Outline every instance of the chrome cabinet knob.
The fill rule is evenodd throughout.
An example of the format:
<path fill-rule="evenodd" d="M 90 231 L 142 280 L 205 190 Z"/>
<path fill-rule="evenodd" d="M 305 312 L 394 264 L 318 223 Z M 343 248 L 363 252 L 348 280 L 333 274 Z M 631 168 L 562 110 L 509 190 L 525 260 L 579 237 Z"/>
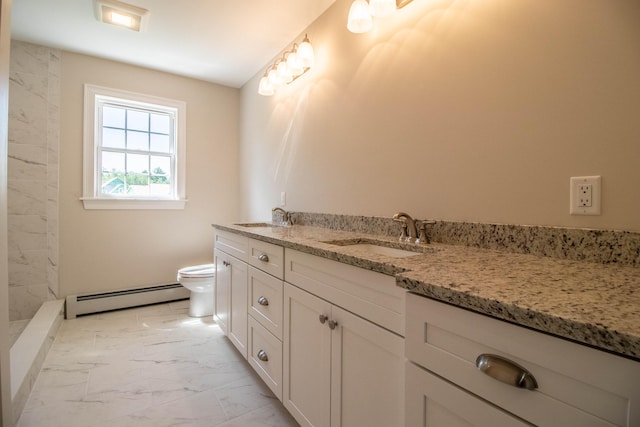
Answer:
<path fill-rule="evenodd" d="M 266 362 L 269 360 L 267 354 L 264 350 L 260 350 L 257 354 L 258 359 L 264 362 Z"/>
<path fill-rule="evenodd" d="M 329 320 L 328 325 L 331 330 L 333 330 L 337 327 L 338 323 L 338 322 L 333 320 Z"/>
<path fill-rule="evenodd" d="M 319 320 L 321 324 L 325 324 L 325 322 L 329 319 L 327 315 L 322 314 L 319 316 Z"/>
<path fill-rule="evenodd" d="M 223 265 L 226 267 L 230 266 L 230 263 L 226 261 L 223 261 Z"/>
<path fill-rule="evenodd" d="M 263 262 L 269 262 L 269 258 L 267 254 L 265 253 L 263 253 L 258 256 L 258 260 L 262 261 Z"/>
<path fill-rule="evenodd" d="M 269 302 L 267 298 L 263 296 L 261 296 L 257 299 L 257 303 L 263 306 L 268 306 L 269 304 Z"/>

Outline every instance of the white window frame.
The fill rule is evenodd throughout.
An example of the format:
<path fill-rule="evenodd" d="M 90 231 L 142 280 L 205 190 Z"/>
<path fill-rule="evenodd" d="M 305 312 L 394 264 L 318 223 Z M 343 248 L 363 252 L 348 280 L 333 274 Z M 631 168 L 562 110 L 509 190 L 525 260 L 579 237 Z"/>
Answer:
<path fill-rule="evenodd" d="M 82 199 L 85 209 L 184 209 L 186 201 L 186 102 L 163 98 L 121 90 L 102 87 L 85 83 L 84 88 L 83 171 L 83 195 Z M 174 133 L 176 138 L 175 161 L 175 171 L 172 177 L 175 186 L 173 198 L 147 197 L 106 197 L 100 194 L 97 186 L 99 170 L 98 145 L 101 130 L 101 122 L 98 112 L 100 101 L 109 100 L 126 105 L 143 107 L 152 110 L 156 107 L 160 109 L 171 109 L 175 111 Z"/>

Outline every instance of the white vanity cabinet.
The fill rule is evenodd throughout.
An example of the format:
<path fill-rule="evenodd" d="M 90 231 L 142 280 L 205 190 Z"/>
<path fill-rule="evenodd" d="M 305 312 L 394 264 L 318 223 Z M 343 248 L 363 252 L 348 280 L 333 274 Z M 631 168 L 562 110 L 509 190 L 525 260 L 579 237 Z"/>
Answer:
<path fill-rule="evenodd" d="M 249 238 L 220 230 L 216 230 L 215 237 L 214 261 L 216 268 L 216 277 L 214 291 L 214 319 L 219 326 L 242 355 L 247 359 L 247 288 L 248 266 L 246 262 L 249 251 Z"/>
<path fill-rule="evenodd" d="M 279 400 L 282 400 L 282 371 L 283 367 L 282 354 L 283 312 L 283 275 L 284 249 L 279 246 L 250 239 L 250 263 L 248 279 L 248 320 L 249 324 L 248 351 L 248 360 L 250 364 Z"/>
<path fill-rule="evenodd" d="M 407 301 L 406 354 L 408 360 L 406 370 L 406 404 L 407 426 L 449 427 L 454 426 L 514 426 L 533 425 L 543 427 L 583 427 L 640 426 L 640 363 L 601 351 L 409 293 Z M 483 354 L 494 372 L 497 366 L 504 366 L 522 374 L 525 370 L 535 379 L 536 387 L 531 389 L 521 388 L 506 383 L 486 374 L 476 367 L 477 358 Z M 509 374 L 502 377 L 506 382 L 514 376 Z M 498 376 L 506 371 L 498 369 Z"/>
<path fill-rule="evenodd" d="M 285 249 L 284 323 L 283 346 L 283 404 L 302 426 L 404 426 L 404 348 L 403 329 L 405 291 L 397 287 L 392 277 L 292 250 Z"/>
<path fill-rule="evenodd" d="M 214 319 L 237 349 L 272 389 L 277 396 L 281 398 L 281 378 L 282 364 L 281 360 L 282 302 L 282 286 L 284 251 L 282 247 L 243 236 L 238 234 L 216 229 L 215 234 L 214 261 L 216 268 Z"/>

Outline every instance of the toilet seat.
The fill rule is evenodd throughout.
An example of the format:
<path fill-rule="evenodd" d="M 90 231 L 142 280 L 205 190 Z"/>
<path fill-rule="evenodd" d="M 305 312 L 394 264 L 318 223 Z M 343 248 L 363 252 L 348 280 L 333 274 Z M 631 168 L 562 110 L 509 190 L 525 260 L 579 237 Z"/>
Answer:
<path fill-rule="evenodd" d="M 178 276 L 184 278 L 207 278 L 215 276 L 215 264 L 206 264 L 204 265 L 200 265 L 183 268 L 178 271 Z"/>

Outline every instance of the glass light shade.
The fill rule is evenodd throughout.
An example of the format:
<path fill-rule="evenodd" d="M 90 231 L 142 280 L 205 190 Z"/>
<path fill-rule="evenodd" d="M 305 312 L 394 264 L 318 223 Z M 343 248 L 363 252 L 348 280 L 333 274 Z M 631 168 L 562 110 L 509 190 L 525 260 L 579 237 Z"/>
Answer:
<path fill-rule="evenodd" d="M 293 76 L 288 67 L 286 61 L 282 60 L 278 64 L 276 69 L 278 76 L 283 83 L 289 83 L 293 80 Z"/>
<path fill-rule="evenodd" d="M 278 75 L 278 74 L 275 68 L 273 68 L 269 70 L 267 77 L 268 81 L 271 85 L 274 90 L 278 88 L 282 83 L 282 81 Z"/>
<path fill-rule="evenodd" d="M 387 17 L 393 14 L 396 10 L 396 0 L 369 0 L 369 11 L 372 16 L 380 18 Z"/>
<path fill-rule="evenodd" d="M 291 52 L 287 57 L 287 66 L 289 70 L 294 77 L 301 75 L 304 71 L 303 67 L 299 64 L 299 61 L 296 52 Z"/>
<path fill-rule="evenodd" d="M 355 0 L 350 7 L 347 26 L 348 30 L 354 33 L 364 33 L 370 30 L 373 24 L 371 15 L 369 9 L 369 5 L 366 0 Z"/>
<path fill-rule="evenodd" d="M 305 36 L 305 38 L 302 43 L 298 46 L 297 53 L 296 51 L 299 64 L 302 68 L 307 68 L 313 66 L 315 59 L 314 49 L 310 43 L 309 39 Z"/>
<path fill-rule="evenodd" d="M 270 83 L 267 76 L 266 75 L 261 78 L 259 85 L 258 92 L 260 95 L 267 96 L 272 96 L 274 93 L 274 89 L 272 85 Z"/>

